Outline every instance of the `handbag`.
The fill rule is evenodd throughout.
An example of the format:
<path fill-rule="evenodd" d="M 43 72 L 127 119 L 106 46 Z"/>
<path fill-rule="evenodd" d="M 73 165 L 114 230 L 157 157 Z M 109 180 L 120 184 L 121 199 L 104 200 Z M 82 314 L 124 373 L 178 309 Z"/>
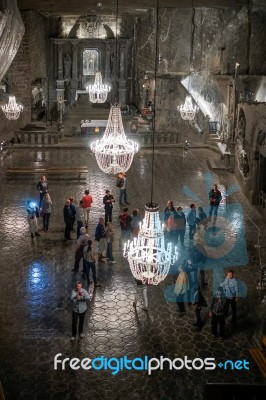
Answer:
<path fill-rule="evenodd" d="M 41 210 L 39 214 L 41 216 L 39 217 L 44 217 L 44 215 L 45 213 Z"/>

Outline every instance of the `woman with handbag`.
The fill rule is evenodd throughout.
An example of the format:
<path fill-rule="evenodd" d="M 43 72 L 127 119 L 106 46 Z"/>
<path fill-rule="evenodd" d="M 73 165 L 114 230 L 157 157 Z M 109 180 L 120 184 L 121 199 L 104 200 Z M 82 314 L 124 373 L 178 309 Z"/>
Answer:
<path fill-rule="evenodd" d="M 40 215 L 43 219 L 43 228 L 44 232 L 46 232 L 48 231 L 49 223 L 51 212 L 51 207 L 52 203 L 50 195 L 47 193 L 45 193 L 44 197 L 41 204 L 41 211 Z"/>

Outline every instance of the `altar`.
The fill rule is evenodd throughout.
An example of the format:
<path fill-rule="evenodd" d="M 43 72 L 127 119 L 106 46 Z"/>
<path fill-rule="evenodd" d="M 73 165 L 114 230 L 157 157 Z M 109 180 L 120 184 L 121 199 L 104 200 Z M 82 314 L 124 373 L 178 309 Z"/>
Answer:
<path fill-rule="evenodd" d="M 107 120 L 82 120 L 81 123 L 80 128 L 81 126 L 81 135 L 91 134 L 100 133 L 104 133 L 105 130 L 107 125 Z"/>

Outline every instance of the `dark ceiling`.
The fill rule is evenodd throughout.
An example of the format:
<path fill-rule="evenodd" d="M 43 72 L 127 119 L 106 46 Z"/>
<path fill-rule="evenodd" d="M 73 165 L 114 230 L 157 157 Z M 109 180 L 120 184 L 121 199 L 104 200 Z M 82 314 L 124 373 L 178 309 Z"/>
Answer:
<path fill-rule="evenodd" d="M 20 10 L 24 10 L 33 9 L 48 17 L 49 16 L 69 16 L 71 15 L 75 16 L 90 12 L 92 14 L 100 12 L 105 15 L 116 12 L 117 2 L 119 13 L 126 12 L 132 14 L 140 14 L 146 11 L 147 9 L 156 7 L 157 3 L 157 0 L 79 0 L 18 0 L 17 3 Z M 197 7 L 221 7 L 225 8 L 232 7 L 239 7 L 247 4 L 250 0 L 158 0 L 158 7 L 174 7 L 178 8 Z M 103 6 L 96 6 L 100 3 Z"/>

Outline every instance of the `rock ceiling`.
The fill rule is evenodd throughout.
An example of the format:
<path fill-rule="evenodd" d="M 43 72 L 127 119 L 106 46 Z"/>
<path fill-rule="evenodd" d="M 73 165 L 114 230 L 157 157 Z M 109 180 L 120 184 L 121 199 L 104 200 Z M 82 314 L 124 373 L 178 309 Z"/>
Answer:
<path fill-rule="evenodd" d="M 70 0 L 18 0 L 17 2 L 20 10 L 33 9 L 48 17 L 49 16 L 57 16 L 61 15 L 68 16 L 73 15 L 77 16 L 85 13 L 96 14 L 100 12 L 106 15 L 114 13 L 118 4 L 119 13 L 128 13 L 136 15 L 146 12 L 147 9 L 156 7 L 158 1 L 158 7 L 174 7 L 178 8 L 197 7 L 233 7 L 242 6 L 248 3 L 249 0 L 133 0 Z M 99 2 L 102 6 L 98 6 Z"/>

